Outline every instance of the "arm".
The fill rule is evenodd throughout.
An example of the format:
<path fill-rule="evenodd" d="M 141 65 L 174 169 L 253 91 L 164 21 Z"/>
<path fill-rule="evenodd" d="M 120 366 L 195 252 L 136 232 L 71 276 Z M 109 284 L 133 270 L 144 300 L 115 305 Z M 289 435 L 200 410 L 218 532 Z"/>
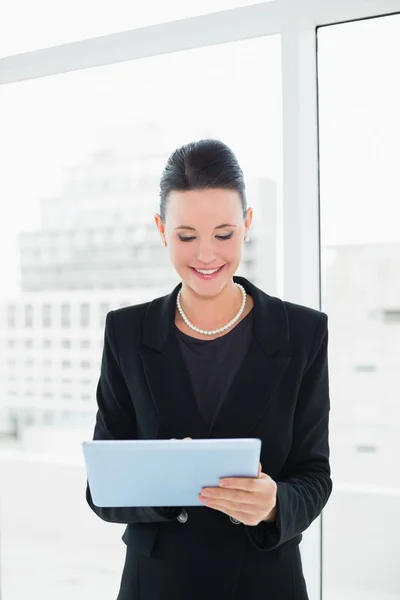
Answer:
<path fill-rule="evenodd" d="M 260 550 L 272 550 L 290 539 L 299 535 L 319 516 L 327 502 L 332 490 L 332 482 L 330 476 L 329 453 L 329 413 L 330 409 L 327 348 L 328 342 L 327 315 L 321 312 L 311 354 L 300 385 L 294 419 L 292 447 L 277 484 L 277 498 L 275 512 L 276 521 L 261 522 L 258 526 L 246 528 L 252 543 Z"/>
<path fill-rule="evenodd" d="M 111 310 L 107 315 L 100 377 L 97 388 L 97 400 L 98 408 L 93 439 L 96 440 L 137 439 L 137 431 L 134 407 L 119 365 L 113 327 L 113 314 Z M 110 522 L 127 524 L 132 523 L 143 523 L 167 521 L 173 520 L 180 512 L 181 508 L 169 507 L 165 508 L 159 507 L 133 507 L 103 508 L 95 506 L 92 500 L 89 485 L 87 481 L 86 492 L 86 499 L 91 509 L 102 519 Z"/>

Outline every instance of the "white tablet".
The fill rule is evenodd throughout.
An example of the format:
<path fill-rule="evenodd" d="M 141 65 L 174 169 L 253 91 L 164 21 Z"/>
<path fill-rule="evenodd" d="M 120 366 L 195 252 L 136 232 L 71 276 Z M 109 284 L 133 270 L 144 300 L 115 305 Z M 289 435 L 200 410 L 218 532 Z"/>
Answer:
<path fill-rule="evenodd" d="M 101 507 L 141 507 L 194 506 L 203 505 L 197 497 L 204 487 L 218 487 L 220 477 L 257 477 L 261 450 L 261 440 L 257 438 L 240 438 L 236 439 L 161 440 L 91 440 L 82 443 L 88 481 L 94 505 Z"/>

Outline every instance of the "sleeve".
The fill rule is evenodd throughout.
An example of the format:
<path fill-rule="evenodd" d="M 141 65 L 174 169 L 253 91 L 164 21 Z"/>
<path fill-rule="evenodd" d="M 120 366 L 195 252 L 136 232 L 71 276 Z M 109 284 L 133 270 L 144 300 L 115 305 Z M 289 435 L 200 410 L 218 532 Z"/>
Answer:
<path fill-rule="evenodd" d="M 251 541 L 259 550 L 266 551 L 272 550 L 305 531 L 320 514 L 327 502 L 332 491 L 332 484 L 329 460 L 329 413 L 330 409 L 328 363 L 328 318 L 326 313 L 320 313 L 312 350 L 300 384 L 294 418 L 292 446 L 288 457 L 277 481 L 277 517 L 275 522 L 263 522 L 255 527 L 246 526 L 247 533 Z"/>
<path fill-rule="evenodd" d="M 113 310 L 107 314 L 105 327 L 104 344 L 101 365 L 101 371 L 96 394 L 98 407 L 93 438 L 95 440 L 137 439 L 137 431 L 134 407 L 122 373 L 118 361 L 113 324 Z M 93 504 L 88 481 L 86 487 L 86 499 L 90 507 L 99 517 L 105 521 L 124 524 L 157 522 L 170 521 L 180 514 L 181 508 L 175 507 L 98 507 Z"/>

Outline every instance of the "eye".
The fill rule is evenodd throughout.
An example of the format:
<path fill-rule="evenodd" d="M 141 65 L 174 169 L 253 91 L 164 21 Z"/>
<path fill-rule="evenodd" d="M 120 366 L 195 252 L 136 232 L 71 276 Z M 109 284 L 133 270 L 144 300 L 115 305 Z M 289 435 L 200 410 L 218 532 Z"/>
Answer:
<path fill-rule="evenodd" d="M 221 241 L 228 240 L 232 238 L 233 232 L 232 232 L 228 234 L 223 236 L 222 235 L 216 236 L 217 239 Z"/>
<path fill-rule="evenodd" d="M 178 238 L 179 236 L 180 241 L 185 242 L 190 242 L 194 240 L 195 238 L 196 237 L 192 236 L 187 237 L 179 235 Z"/>

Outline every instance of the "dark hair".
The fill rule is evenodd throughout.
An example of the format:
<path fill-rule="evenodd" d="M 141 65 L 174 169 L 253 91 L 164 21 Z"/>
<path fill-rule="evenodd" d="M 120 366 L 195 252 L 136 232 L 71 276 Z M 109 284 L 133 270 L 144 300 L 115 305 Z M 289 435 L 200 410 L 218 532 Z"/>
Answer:
<path fill-rule="evenodd" d="M 244 217 L 247 210 L 247 202 L 245 192 L 245 185 L 243 173 L 236 157 L 232 150 L 221 141 L 213 139 L 205 139 L 189 143 L 175 150 L 168 159 L 160 181 L 160 214 L 162 222 L 165 223 L 167 199 L 170 191 L 185 191 L 218 188 L 235 190 L 239 193 Z"/>

